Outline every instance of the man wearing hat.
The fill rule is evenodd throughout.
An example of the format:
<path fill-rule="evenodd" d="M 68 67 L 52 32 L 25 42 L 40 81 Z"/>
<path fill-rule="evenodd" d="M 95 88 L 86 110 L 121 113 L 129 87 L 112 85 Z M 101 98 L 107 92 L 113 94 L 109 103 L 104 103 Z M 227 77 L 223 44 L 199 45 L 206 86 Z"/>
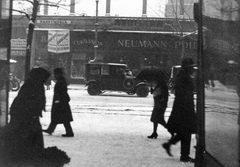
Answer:
<path fill-rule="evenodd" d="M 194 97 L 193 95 L 194 85 L 191 77 L 190 77 L 193 73 L 193 68 L 195 65 L 191 58 L 186 58 L 182 61 L 181 68 L 182 68 L 178 75 L 177 75 L 175 87 L 175 98 L 172 111 L 166 126 L 169 132 L 172 133 L 177 134 L 173 137 L 167 142 L 162 145 L 163 147 L 166 151 L 169 156 L 172 156 L 171 152 L 170 147 L 180 141 L 181 143 L 181 154 L 180 161 L 185 162 L 194 162 L 194 159 L 189 156 L 190 152 L 191 138 L 191 134 L 197 133 L 196 132 L 196 114 L 194 110 Z"/>
<path fill-rule="evenodd" d="M 49 126 L 46 130 L 43 130 L 43 132 L 45 132 L 51 135 L 54 131 L 57 125 L 59 124 L 63 124 L 65 128 L 66 132 L 66 134 L 61 135 L 64 137 L 74 137 L 74 135 L 70 122 L 74 121 L 73 120 L 70 105 L 69 106 L 70 98 L 68 94 L 67 84 L 66 80 L 64 76 L 64 72 L 62 68 L 57 68 L 55 69 L 54 70 L 54 76 L 57 81 L 55 85 L 54 90 L 53 102 L 51 112 L 51 122 Z"/>

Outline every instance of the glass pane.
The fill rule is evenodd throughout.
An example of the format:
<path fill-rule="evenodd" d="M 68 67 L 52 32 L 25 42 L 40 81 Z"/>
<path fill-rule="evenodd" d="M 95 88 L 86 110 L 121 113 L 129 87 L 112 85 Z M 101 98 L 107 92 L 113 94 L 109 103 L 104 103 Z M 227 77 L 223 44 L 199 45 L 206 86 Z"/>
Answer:
<path fill-rule="evenodd" d="M 75 79 L 84 78 L 85 68 L 86 58 L 86 54 L 73 54 L 71 62 L 71 78 Z"/>
<path fill-rule="evenodd" d="M 100 70 L 101 66 L 97 65 L 91 65 L 90 68 L 90 74 L 95 75 L 99 75 L 100 74 Z"/>
<path fill-rule="evenodd" d="M 101 74 L 104 75 L 109 75 L 109 66 L 102 66 L 101 70 Z"/>
<path fill-rule="evenodd" d="M 205 95 L 205 133 L 206 151 L 224 166 L 227 167 L 235 167 L 239 166 L 238 153 L 238 134 L 239 94 L 238 90 L 239 60 L 238 61 L 239 54 L 239 32 L 235 31 L 240 28 L 238 26 L 239 19 L 236 13 L 238 9 L 238 1 L 232 0 L 218 1 L 204 0 L 203 24 L 206 29 L 204 33 L 205 44 L 204 53 Z"/>

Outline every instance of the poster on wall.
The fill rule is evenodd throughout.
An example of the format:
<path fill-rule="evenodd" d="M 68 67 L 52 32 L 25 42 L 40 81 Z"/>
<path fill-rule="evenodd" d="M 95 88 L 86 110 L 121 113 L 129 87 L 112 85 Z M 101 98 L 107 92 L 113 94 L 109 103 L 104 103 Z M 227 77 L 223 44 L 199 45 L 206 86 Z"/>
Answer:
<path fill-rule="evenodd" d="M 49 30 L 48 33 L 48 51 L 54 53 L 65 53 L 70 52 L 70 34 L 69 30 Z"/>

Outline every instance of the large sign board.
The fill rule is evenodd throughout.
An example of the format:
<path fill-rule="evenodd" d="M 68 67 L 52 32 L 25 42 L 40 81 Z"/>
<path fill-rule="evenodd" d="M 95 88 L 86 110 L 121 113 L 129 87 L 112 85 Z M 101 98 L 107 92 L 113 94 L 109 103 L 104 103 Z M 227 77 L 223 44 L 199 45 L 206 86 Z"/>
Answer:
<path fill-rule="evenodd" d="M 26 50 L 26 43 L 27 43 L 26 39 L 22 39 L 18 38 L 20 39 L 11 39 L 11 49 L 14 50 Z"/>
<path fill-rule="evenodd" d="M 58 53 L 63 53 L 70 52 L 70 34 L 69 30 L 49 30 L 48 33 L 48 50 L 49 52 Z"/>

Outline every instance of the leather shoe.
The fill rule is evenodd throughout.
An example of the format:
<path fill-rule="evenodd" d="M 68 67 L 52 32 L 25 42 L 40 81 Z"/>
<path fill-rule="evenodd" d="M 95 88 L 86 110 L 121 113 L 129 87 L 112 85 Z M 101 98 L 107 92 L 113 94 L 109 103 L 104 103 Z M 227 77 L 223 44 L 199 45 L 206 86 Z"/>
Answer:
<path fill-rule="evenodd" d="M 68 133 L 70 134 L 63 134 L 62 137 L 74 137 L 74 134 L 72 133 Z"/>
<path fill-rule="evenodd" d="M 192 163 L 196 162 L 194 161 L 196 160 L 188 156 L 181 156 L 180 159 L 180 161 L 185 162 Z"/>
<path fill-rule="evenodd" d="M 172 157 L 174 155 L 171 154 L 170 145 L 172 144 L 168 143 L 164 143 L 163 145 L 162 143 L 162 146 L 166 151 L 168 155 Z"/>

